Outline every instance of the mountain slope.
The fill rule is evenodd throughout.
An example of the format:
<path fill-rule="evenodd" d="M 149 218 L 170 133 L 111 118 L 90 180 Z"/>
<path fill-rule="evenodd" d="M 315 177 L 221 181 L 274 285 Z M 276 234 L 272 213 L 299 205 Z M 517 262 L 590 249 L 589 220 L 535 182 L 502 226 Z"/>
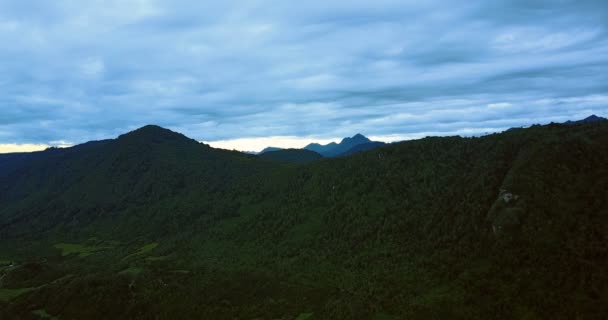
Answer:
<path fill-rule="evenodd" d="M 283 150 L 270 151 L 260 154 L 260 158 L 270 159 L 281 162 L 285 163 L 302 164 L 307 163 L 318 160 L 324 157 L 313 151 L 308 150 L 304 149 L 285 149 Z"/>
<path fill-rule="evenodd" d="M 74 226 L 82 226 L 98 219 L 108 219 L 119 212 L 140 206 L 169 201 L 175 197 L 197 197 L 196 202 L 212 201 L 213 195 L 227 188 L 232 188 L 243 178 L 270 164 L 255 161 L 255 157 L 235 152 L 213 149 L 177 133 L 154 126 L 147 126 L 113 140 L 77 146 L 72 148 L 49 150 L 36 155 L 29 165 L 15 171 L 0 172 L 0 201 L 7 204 L 0 208 L 0 232 L 11 234 L 15 232 L 19 234 L 46 231 L 56 221 Z M 132 232 L 132 226 L 115 226 L 116 231 L 123 228 L 125 233 Z M 18 221 L 28 221 L 27 228 L 20 228 Z"/>
<path fill-rule="evenodd" d="M 268 152 L 277 151 L 283 150 L 282 148 L 274 147 L 267 147 L 265 148 L 257 154 L 260 155 L 261 155 Z"/>
<path fill-rule="evenodd" d="M 368 151 L 386 145 L 384 142 L 371 142 L 367 143 L 359 144 L 340 154 L 339 155 L 340 157 L 349 156 L 353 154 L 365 151 Z"/>
<path fill-rule="evenodd" d="M 0 267 L 1 287 L 13 297 L 0 301 L 0 318 L 33 318 L 32 311 L 43 310 L 62 319 L 149 319 L 200 318 L 223 319 L 279 318 L 350 319 L 519 319 L 523 318 L 600 319 L 607 315 L 608 279 L 603 275 L 608 256 L 605 228 L 608 224 L 608 128 L 607 122 L 532 127 L 478 138 L 444 137 L 402 142 L 345 157 L 314 162 L 300 166 L 287 166 L 236 152 L 216 150 L 157 129 L 140 137 L 112 140 L 82 153 L 68 150 L 2 175 L 0 206 L 0 222 L 10 218 L 13 223 L 0 229 L 0 260 L 14 261 L 15 267 Z"/>

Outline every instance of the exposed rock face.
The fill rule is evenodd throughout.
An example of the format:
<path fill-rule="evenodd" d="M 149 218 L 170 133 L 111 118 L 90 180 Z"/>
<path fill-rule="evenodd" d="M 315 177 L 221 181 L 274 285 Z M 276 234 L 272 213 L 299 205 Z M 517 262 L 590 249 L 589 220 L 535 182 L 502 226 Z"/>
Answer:
<path fill-rule="evenodd" d="M 517 228 L 520 224 L 525 213 L 524 202 L 520 200 L 520 196 L 512 193 L 505 189 L 501 189 L 497 198 L 490 210 L 488 214 L 488 219 L 491 223 L 493 232 L 497 235 L 503 232 Z"/>
<path fill-rule="evenodd" d="M 512 202 L 512 201 L 516 201 L 519 199 L 519 195 L 515 195 L 512 193 L 504 189 L 501 189 L 500 192 L 498 199 L 503 201 L 506 204 L 508 204 Z"/>

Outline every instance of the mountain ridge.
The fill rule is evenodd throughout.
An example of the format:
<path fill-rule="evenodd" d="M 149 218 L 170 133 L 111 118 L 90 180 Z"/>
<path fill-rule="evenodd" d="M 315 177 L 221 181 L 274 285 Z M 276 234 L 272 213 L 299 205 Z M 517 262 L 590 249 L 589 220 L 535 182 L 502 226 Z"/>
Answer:
<path fill-rule="evenodd" d="M 596 122 L 607 121 L 608 119 L 603 117 L 598 116 L 594 114 L 591 115 L 581 120 L 573 121 L 569 120 L 564 123 L 568 124 L 585 123 L 592 123 Z"/>
<path fill-rule="evenodd" d="M 325 157 L 336 157 L 358 145 L 363 144 L 369 143 L 373 142 L 363 135 L 358 133 L 351 137 L 346 137 L 341 140 L 340 143 L 331 142 L 330 144 L 323 145 L 316 143 L 312 143 L 304 147 L 303 149 L 310 150 L 318 153 Z"/>

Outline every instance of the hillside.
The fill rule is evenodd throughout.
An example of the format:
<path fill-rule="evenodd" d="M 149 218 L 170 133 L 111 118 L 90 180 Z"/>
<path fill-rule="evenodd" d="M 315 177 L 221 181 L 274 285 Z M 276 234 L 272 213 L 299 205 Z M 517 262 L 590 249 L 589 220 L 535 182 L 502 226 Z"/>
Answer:
<path fill-rule="evenodd" d="M 41 319 L 52 315 L 60 319 L 491 319 L 604 319 L 608 314 L 607 242 L 608 210 L 608 127 L 607 121 L 587 123 L 551 124 L 474 138 L 444 137 L 402 142 L 347 156 L 292 166 L 237 152 L 214 149 L 166 129 L 149 126 L 112 140 L 24 155 L 0 155 L 0 319 Z"/>
<path fill-rule="evenodd" d="M 269 159 L 285 163 L 300 164 L 308 163 L 314 161 L 324 158 L 321 155 L 313 151 L 302 149 L 282 149 L 284 150 L 268 151 L 261 154 L 260 155 L 261 158 Z"/>
<path fill-rule="evenodd" d="M 356 145 L 348 150 L 344 152 L 339 155 L 340 157 L 349 156 L 360 152 L 367 151 L 380 147 L 384 146 L 386 144 L 383 142 L 368 142 L 370 143 L 365 143 Z"/>
<path fill-rule="evenodd" d="M 274 147 L 267 147 L 265 148 L 258 153 L 256 154 L 261 155 L 268 152 L 277 151 L 283 150 L 282 148 Z"/>

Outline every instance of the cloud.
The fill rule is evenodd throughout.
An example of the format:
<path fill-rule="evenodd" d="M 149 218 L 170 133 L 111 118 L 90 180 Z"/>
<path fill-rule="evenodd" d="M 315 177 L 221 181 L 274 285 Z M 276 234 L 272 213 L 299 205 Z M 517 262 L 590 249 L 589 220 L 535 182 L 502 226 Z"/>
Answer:
<path fill-rule="evenodd" d="M 105 65 L 103 61 L 99 59 L 92 59 L 81 64 L 80 68 L 83 75 L 90 77 L 94 77 L 99 76 L 103 73 L 105 69 Z"/>
<path fill-rule="evenodd" d="M 255 150 L 261 142 L 291 141 L 293 147 L 311 139 L 335 140 L 359 132 L 388 140 L 432 134 L 476 134 L 509 127 L 580 118 L 592 113 L 608 116 L 608 4 L 604 1 L 456 1 L 448 7 L 441 1 L 309 1 L 297 4 L 280 1 L 224 1 L 220 2 L 141 0 L 88 1 L 86 5 L 72 1 L 26 1 L 9 0 L 0 2 L 0 42 L 7 44 L 0 52 L 0 144 L 49 144 L 60 139 L 72 143 L 108 138 L 149 123 L 163 125 L 202 141 L 238 141 L 244 150 Z"/>

